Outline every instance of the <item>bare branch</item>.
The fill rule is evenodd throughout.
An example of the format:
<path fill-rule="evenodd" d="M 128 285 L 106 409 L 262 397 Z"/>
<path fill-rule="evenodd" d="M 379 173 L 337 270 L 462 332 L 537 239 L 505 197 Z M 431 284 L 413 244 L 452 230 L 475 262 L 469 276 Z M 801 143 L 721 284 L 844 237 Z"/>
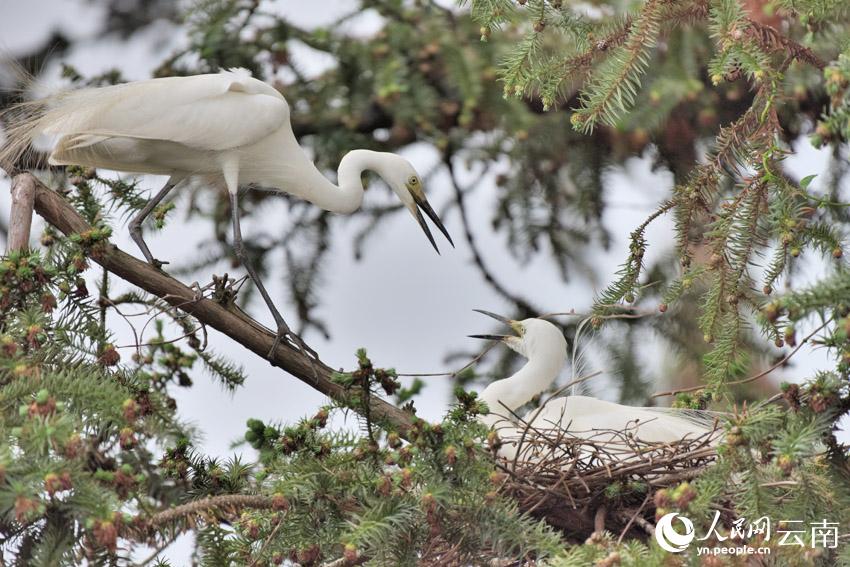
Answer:
<path fill-rule="evenodd" d="M 12 199 L 8 232 L 7 252 L 23 250 L 28 248 L 31 230 L 36 186 L 37 181 L 32 175 L 15 177 L 11 186 Z"/>

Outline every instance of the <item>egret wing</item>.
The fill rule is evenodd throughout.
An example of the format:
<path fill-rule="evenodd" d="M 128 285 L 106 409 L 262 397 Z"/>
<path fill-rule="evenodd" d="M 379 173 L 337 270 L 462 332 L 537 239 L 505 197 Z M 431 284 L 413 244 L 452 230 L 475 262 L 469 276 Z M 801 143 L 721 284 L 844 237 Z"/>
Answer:
<path fill-rule="evenodd" d="M 240 71 L 228 71 L 216 74 L 155 79 L 102 88 L 73 91 L 57 96 L 54 104 L 41 119 L 43 133 L 51 135 L 84 137 L 93 142 L 102 137 L 118 137 L 176 142 L 198 150 L 223 151 L 253 144 L 289 123 L 289 109 L 284 97 L 272 87 Z"/>
<path fill-rule="evenodd" d="M 667 442 L 687 438 L 695 439 L 713 430 L 714 422 L 718 415 L 711 412 L 705 412 L 669 409 L 626 406 L 607 401 L 585 396 L 569 396 L 552 399 L 542 407 L 528 412 L 524 417 L 524 421 L 531 422 L 538 428 L 556 428 L 567 429 L 578 437 L 599 438 L 598 431 L 634 432 L 637 437 L 649 442 Z"/>
<path fill-rule="evenodd" d="M 683 420 L 694 425 L 708 429 L 712 429 L 717 425 L 722 425 L 723 419 L 729 416 L 729 414 L 722 412 L 681 408 L 651 407 L 643 408 L 650 413 L 669 416 Z"/>

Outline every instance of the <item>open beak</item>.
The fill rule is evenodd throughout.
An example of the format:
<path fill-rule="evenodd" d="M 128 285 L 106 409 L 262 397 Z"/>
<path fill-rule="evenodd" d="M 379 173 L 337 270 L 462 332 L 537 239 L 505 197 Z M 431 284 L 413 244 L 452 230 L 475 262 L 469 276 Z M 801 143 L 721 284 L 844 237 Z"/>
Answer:
<path fill-rule="evenodd" d="M 494 319 L 511 327 L 517 334 L 521 334 L 521 327 L 517 321 L 510 320 L 502 316 L 489 311 L 478 309 L 472 310 Z M 512 336 L 509 335 L 477 334 L 475 335 L 468 335 L 469 338 L 474 338 L 486 340 L 491 340 L 502 341 Z"/>
<path fill-rule="evenodd" d="M 467 335 L 467 337 L 472 338 L 487 340 L 501 341 L 508 337 L 508 335 L 503 335 L 481 334 L 475 334 L 471 335 Z"/>
<path fill-rule="evenodd" d="M 411 211 L 436 251 L 440 253 L 433 236 L 421 212 L 426 214 L 442 233 L 454 248 L 452 239 L 444 225 L 425 197 L 421 190 L 409 190 L 414 200 L 416 207 L 411 207 Z"/>

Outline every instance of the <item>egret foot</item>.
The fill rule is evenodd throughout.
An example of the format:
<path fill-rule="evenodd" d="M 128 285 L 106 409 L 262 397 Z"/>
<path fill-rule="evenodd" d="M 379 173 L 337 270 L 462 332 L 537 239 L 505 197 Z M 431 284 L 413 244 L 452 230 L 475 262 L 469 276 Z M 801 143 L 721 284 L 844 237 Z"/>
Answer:
<path fill-rule="evenodd" d="M 163 265 L 169 263 L 160 261 L 154 258 L 144 240 L 142 233 L 142 224 L 147 217 L 170 191 L 176 187 L 179 182 L 178 178 L 172 177 L 159 192 L 150 199 L 137 216 L 133 218 L 129 224 L 129 230 L 131 237 L 143 254 L 148 263 L 161 270 Z"/>
<path fill-rule="evenodd" d="M 150 251 L 142 236 L 140 223 L 134 221 L 130 227 L 130 233 L 132 238 L 142 252 L 147 262 L 155 268 L 162 271 L 162 266 L 170 263 L 166 261 L 161 261 L 155 258 Z"/>
<path fill-rule="evenodd" d="M 268 353 L 266 358 L 272 359 L 278 346 L 285 337 L 288 343 L 296 347 L 309 361 L 315 379 L 318 383 L 318 373 L 315 365 L 315 361 L 318 357 L 317 353 L 310 347 L 306 344 L 300 336 L 292 331 L 283 320 L 278 322 L 278 328 L 274 343 Z"/>
<path fill-rule="evenodd" d="M 206 290 L 208 286 L 202 287 L 199 282 L 196 281 L 189 285 L 189 289 L 193 291 L 193 302 L 197 303 L 203 299 Z"/>

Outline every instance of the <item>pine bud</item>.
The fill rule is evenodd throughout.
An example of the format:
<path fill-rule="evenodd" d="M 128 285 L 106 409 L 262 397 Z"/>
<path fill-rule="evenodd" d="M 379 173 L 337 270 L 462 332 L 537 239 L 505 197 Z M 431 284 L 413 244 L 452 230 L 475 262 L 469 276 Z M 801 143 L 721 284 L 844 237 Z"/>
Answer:
<path fill-rule="evenodd" d="M 48 389 L 42 389 L 37 392 L 35 399 L 36 404 L 40 406 L 46 405 L 50 399 L 50 395 Z"/>
<path fill-rule="evenodd" d="M 497 432 L 492 430 L 488 433 L 487 438 L 488 446 L 492 451 L 496 451 L 502 446 L 502 442 L 501 442 Z"/>
<path fill-rule="evenodd" d="M 455 447 L 450 445 L 444 449 L 444 454 L 449 465 L 455 465 L 457 458 L 457 451 Z"/>
<path fill-rule="evenodd" d="M 313 544 L 312 546 L 302 549 L 297 552 L 297 562 L 306 565 L 312 565 L 316 563 L 320 555 L 320 549 L 317 544 Z"/>
<path fill-rule="evenodd" d="M 326 408 L 322 408 L 314 415 L 313 419 L 319 427 L 325 427 L 329 416 L 329 412 Z"/>
<path fill-rule="evenodd" d="M 45 491 L 47 492 L 49 496 L 53 496 L 57 492 L 61 490 L 61 485 L 60 480 L 58 475 L 54 473 L 48 473 L 44 478 L 43 482 Z"/>
<path fill-rule="evenodd" d="M 412 485 L 413 475 L 413 471 L 409 468 L 404 468 L 401 472 L 401 480 L 400 485 L 402 488 L 409 489 Z"/>
<path fill-rule="evenodd" d="M 492 471 L 489 476 L 490 483 L 499 488 L 504 482 L 507 476 L 506 474 L 498 471 Z"/>
<path fill-rule="evenodd" d="M 768 321 L 774 322 L 778 319 L 780 312 L 779 306 L 776 302 L 765 305 L 762 309 L 762 313 Z"/>
<path fill-rule="evenodd" d="M 285 511 L 290 508 L 290 504 L 286 497 L 281 493 L 275 493 L 272 497 L 272 507 L 277 510 Z"/>
<path fill-rule="evenodd" d="M 792 347 L 796 347 L 797 345 L 795 327 L 788 325 L 784 330 L 784 339 L 788 346 Z"/>
<path fill-rule="evenodd" d="M 793 469 L 793 461 L 791 457 L 787 455 L 780 455 L 776 461 L 778 466 L 783 472 L 786 476 L 790 475 Z"/>
<path fill-rule="evenodd" d="M 346 544 L 344 547 L 343 557 L 347 563 L 352 564 L 356 562 L 358 558 L 358 551 L 356 547 L 352 544 Z"/>
<path fill-rule="evenodd" d="M 98 357 L 98 362 L 104 366 L 113 366 L 117 365 L 120 360 L 120 355 L 112 344 L 106 344 L 99 358 Z"/>
<path fill-rule="evenodd" d="M 378 480 L 377 492 L 383 496 L 387 497 L 391 494 L 393 486 L 392 480 L 390 476 L 385 474 Z"/>
<path fill-rule="evenodd" d="M 120 429 L 119 438 L 119 442 L 122 449 L 127 450 L 131 449 L 136 446 L 137 441 L 133 429 L 128 427 L 127 427 Z"/>
<path fill-rule="evenodd" d="M 432 493 L 429 492 L 424 494 L 421 498 L 421 504 L 423 508 L 427 511 L 431 511 L 435 510 L 436 506 L 436 501 Z"/>
<path fill-rule="evenodd" d="M 112 521 L 108 521 L 97 520 L 94 525 L 93 534 L 97 545 L 111 552 L 115 552 L 117 545 L 117 537 L 118 533 L 117 528 Z"/>
<path fill-rule="evenodd" d="M 670 506 L 671 502 L 669 495 L 669 491 L 666 489 L 660 489 L 655 492 L 653 499 L 656 508 L 666 508 Z"/>
<path fill-rule="evenodd" d="M 132 399 L 127 398 L 123 403 L 122 406 L 123 415 L 126 421 L 130 423 L 134 422 L 137 417 L 139 408 L 137 403 Z"/>
<path fill-rule="evenodd" d="M 676 506 L 680 509 L 684 510 L 697 496 L 697 492 L 687 481 L 678 486 L 675 492 L 677 493 L 676 498 Z"/>

